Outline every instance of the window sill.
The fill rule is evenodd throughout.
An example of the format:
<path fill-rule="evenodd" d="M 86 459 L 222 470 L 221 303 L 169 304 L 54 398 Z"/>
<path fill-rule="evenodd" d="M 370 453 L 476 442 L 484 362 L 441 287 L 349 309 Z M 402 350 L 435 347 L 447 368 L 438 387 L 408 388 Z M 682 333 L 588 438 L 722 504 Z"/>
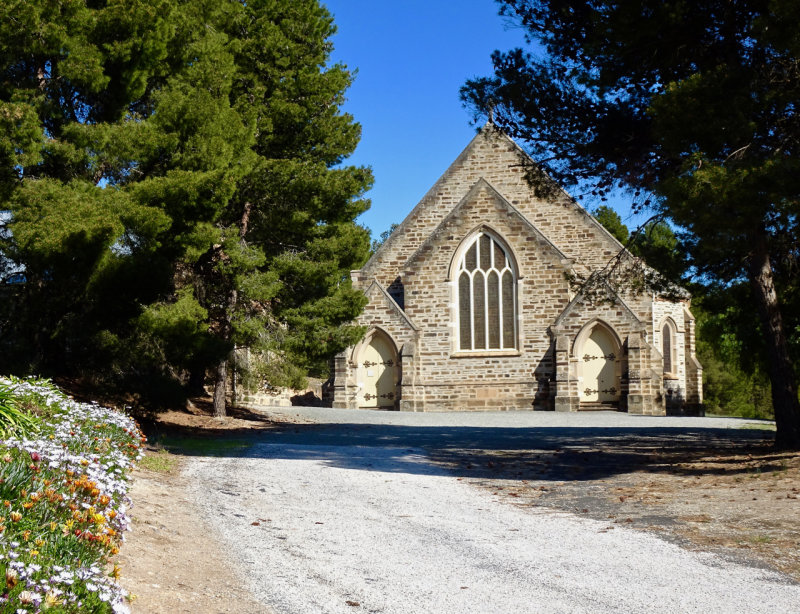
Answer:
<path fill-rule="evenodd" d="M 502 350 L 488 350 L 460 351 L 451 353 L 450 358 L 470 358 L 493 357 L 510 357 L 521 356 L 521 352 L 516 349 L 511 350 L 509 349 L 504 349 Z"/>

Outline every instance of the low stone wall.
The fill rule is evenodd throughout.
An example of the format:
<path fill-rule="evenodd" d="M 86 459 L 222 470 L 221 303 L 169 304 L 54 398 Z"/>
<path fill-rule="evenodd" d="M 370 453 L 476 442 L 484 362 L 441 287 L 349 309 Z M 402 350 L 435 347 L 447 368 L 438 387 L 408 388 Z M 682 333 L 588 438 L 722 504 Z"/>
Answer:
<path fill-rule="evenodd" d="M 278 407 L 289 407 L 294 405 L 317 406 L 331 406 L 325 399 L 324 388 L 325 380 L 309 378 L 307 387 L 302 390 L 286 388 L 277 388 L 273 390 L 250 391 L 242 390 L 233 401 L 235 405 L 242 407 L 263 407 L 267 406 Z"/>

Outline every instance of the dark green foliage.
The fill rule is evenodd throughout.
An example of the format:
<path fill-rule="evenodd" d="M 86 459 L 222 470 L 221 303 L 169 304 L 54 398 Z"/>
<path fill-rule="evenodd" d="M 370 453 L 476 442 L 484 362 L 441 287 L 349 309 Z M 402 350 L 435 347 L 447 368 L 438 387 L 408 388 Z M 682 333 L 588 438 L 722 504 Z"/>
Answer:
<path fill-rule="evenodd" d="M 639 0 L 610 1 L 502 0 L 500 12 L 521 22 L 532 38 L 544 46 L 547 57 L 537 58 L 520 50 L 493 54 L 495 76 L 468 82 L 461 92 L 465 100 L 480 112 L 493 107 L 495 121 L 510 134 L 527 142 L 536 158 L 547 161 L 547 171 L 561 181 L 575 185 L 593 184 L 593 193 L 601 199 L 621 188 L 632 193 L 634 208 L 649 208 L 676 228 L 693 274 L 700 282 L 724 286 L 748 281 L 752 291 L 752 308 L 759 313 L 766 369 L 770 378 L 780 446 L 800 447 L 800 407 L 792 351 L 791 307 L 795 302 L 800 222 L 800 102 L 798 6 L 794 0 L 744 0 L 740 2 Z"/>
<path fill-rule="evenodd" d="M 769 381 L 762 364 L 763 352 L 758 351 L 758 345 L 764 341 L 759 335 L 757 317 L 750 312 L 741 308 L 742 303 L 731 300 L 727 309 L 720 309 L 720 305 L 714 303 L 721 297 L 710 295 L 694 301 L 692 310 L 697 319 L 697 356 L 703 366 L 704 392 L 704 403 L 708 412 L 720 414 L 769 419 L 774 417 Z M 733 288 L 724 293 L 727 299 L 734 299 L 737 289 Z M 749 329 L 744 328 L 743 320 L 749 320 Z M 714 312 L 706 311 L 706 305 L 715 308 Z"/>
<path fill-rule="evenodd" d="M 757 418 L 773 418 L 769 381 L 763 366 L 763 337 L 760 333 L 757 315 L 742 307 L 752 302 L 747 285 L 738 285 L 723 289 L 713 289 L 694 284 L 695 293 L 692 304 L 692 311 L 696 318 L 696 354 L 703 366 L 704 404 L 708 413 Z M 686 263 L 681 259 L 678 239 L 666 223 L 654 221 L 647 222 L 632 235 L 617 213 L 608 206 L 602 205 L 593 213 L 596 219 L 635 254 L 660 271 L 667 271 L 671 279 L 679 280 L 686 274 Z"/>
<path fill-rule="evenodd" d="M 622 220 L 618 213 L 610 207 L 606 205 L 602 205 L 593 211 L 593 215 L 623 246 L 627 245 L 630 235 L 629 230 Z"/>
<path fill-rule="evenodd" d="M 352 77 L 345 67 L 328 63 L 334 29 L 330 15 L 316 0 L 239 2 L 232 0 L 88 3 L 77 1 L 12 3 L 0 10 L 0 140 L 0 209 L 12 210 L 11 233 L 0 245 L 4 257 L 25 267 L 26 284 L 7 289 L 0 316 L 0 369 L 96 375 L 141 388 L 156 382 L 182 381 L 224 361 L 235 344 L 255 347 L 271 355 L 274 380 L 300 381 L 299 373 L 321 369 L 328 356 L 352 342 L 360 331 L 347 323 L 363 308 L 364 296 L 350 287 L 348 271 L 361 265 L 369 252 L 368 232 L 353 221 L 369 204 L 361 197 L 371 184 L 370 170 L 341 164 L 357 145 L 360 127 L 339 110 Z"/>

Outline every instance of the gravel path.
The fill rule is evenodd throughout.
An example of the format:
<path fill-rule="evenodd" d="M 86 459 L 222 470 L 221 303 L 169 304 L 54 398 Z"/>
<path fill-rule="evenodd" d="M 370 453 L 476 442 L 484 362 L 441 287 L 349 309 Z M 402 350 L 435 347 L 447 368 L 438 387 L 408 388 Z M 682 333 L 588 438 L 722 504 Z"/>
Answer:
<path fill-rule="evenodd" d="M 516 507 L 502 502 L 488 492 L 474 488 L 429 463 L 423 450 L 412 447 L 333 445 L 323 436 L 321 444 L 288 441 L 256 444 L 245 458 L 193 458 L 186 465 L 193 495 L 205 518 L 227 545 L 255 596 L 281 614 L 359 612 L 444 614 L 469 612 L 538 613 L 619 612 L 800 613 L 800 586 L 773 572 L 741 566 L 711 554 L 689 552 L 649 534 L 549 510 Z"/>

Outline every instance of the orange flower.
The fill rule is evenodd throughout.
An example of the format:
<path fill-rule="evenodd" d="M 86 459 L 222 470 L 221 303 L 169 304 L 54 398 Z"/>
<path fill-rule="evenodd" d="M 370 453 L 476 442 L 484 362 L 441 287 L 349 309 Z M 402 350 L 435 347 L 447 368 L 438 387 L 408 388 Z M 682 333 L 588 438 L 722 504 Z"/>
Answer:
<path fill-rule="evenodd" d="M 21 520 L 22 518 L 22 514 L 18 512 L 14 511 L 10 513 L 10 517 L 13 522 L 17 522 Z"/>

